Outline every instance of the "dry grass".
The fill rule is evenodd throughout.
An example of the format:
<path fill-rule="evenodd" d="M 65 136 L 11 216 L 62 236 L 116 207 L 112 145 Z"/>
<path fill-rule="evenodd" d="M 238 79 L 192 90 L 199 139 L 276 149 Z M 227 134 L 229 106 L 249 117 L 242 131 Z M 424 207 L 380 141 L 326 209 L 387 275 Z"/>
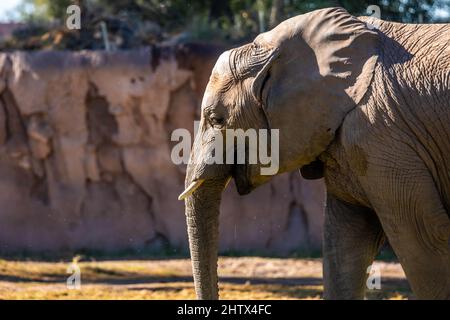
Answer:
<path fill-rule="evenodd" d="M 191 275 L 190 261 L 186 259 L 163 260 L 138 261 L 128 260 L 122 261 L 78 262 L 81 272 L 81 289 L 68 289 L 66 285 L 68 263 L 61 262 L 12 261 L 0 260 L 0 299 L 195 299 Z M 320 299 L 322 295 L 321 263 L 320 259 L 290 259 L 244 258 L 221 258 L 219 262 L 221 299 Z M 412 297 L 401 267 L 395 263 L 379 262 L 382 278 L 382 290 L 370 290 L 367 294 L 368 299 L 404 299 Z"/>

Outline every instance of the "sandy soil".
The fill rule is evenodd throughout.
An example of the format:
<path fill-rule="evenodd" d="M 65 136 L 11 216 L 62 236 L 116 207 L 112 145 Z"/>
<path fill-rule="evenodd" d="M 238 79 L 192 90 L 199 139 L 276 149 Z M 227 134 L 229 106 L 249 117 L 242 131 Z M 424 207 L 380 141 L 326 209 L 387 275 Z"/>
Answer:
<path fill-rule="evenodd" d="M 192 281 L 190 261 L 186 259 L 153 260 L 83 261 L 77 263 L 81 272 L 81 289 L 68 289 L 66 282 L 68 276 L 67 269 L 70 263 L 64 262 L 45 262 L 0 260 L 0 299 L 191 299 L 195 298 Z M 322 295 L 322 267 L 320 259 L 281 259 L 250 257 L 220 258 L 219 263 L 221 299 L 320 299 Z M 367 290 L 367 299 L 407 299 L 413 297 L 402 269 L 399 263 L 375 262 L 381 276 L 381 289 Z"/>

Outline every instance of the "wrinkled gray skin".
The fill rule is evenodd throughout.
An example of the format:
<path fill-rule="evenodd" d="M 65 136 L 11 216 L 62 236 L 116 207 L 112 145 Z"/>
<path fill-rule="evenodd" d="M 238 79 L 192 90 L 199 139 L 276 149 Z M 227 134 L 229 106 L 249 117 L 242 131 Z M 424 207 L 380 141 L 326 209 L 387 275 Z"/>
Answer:
<path fill-rule="evenodd" d="M 229 177 L 233 177 L 240 194 L 245 194 L 271 178 L 259 175 L 259 165 L 207 165 L 203 162 L 211 151 L 212 132 L 226 128 L 280 128 L 280 173 L 300 168 L 304 178 L 326 177 L 327 199 L 324 230 L 324 297 L 330 299 L 360 299 L 364 297 L 368 269 L 386 236 L 398 256 L 413 290 L 419 298 L 450 299 L 449 209 L 450 196 L 450 25 L 407 25 L 352 17 L 343 9 L 331 8 L 316 11 L 287 20 L 271 31 L 260 35 L 250 44 L 225 52 L 219 59 L 213 71 L 203 99 L 200 132 L 194 144 L 186 177 L 186 186 L 197 179 L 206 179 L 202 186 L 186 199 L 186 211 L 196 293 L 199 299 L 218 299 L 217 273 L 218 219 L 221 194 Z M 377 28 L 369 28 L 366 22 L 373 22 Z"/>

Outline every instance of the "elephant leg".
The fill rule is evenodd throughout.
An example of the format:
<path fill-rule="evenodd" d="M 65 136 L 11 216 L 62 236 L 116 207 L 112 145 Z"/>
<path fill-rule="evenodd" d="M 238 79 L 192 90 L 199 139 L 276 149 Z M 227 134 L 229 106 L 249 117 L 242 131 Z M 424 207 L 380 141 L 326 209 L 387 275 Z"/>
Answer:
<path fill-rule="evenodd" d="M 384 241 L 384 234 L 380 224 L 374 212 L 370 209 L 345 203 L 328 194 L 324 226 L 324 246 L 323 250 L 324 258 L 323 268 L 324 278 L 324 299 L 363 299 L 368 275 L 366 269 L 370 266 Z"/>
<path fill-rule="evenodd" d="M 450 256 L 448 252 L 448 244 L 441 240 L 437 239 L 425 239 L 431 237 L 435 237 L 431 234 L 418 234 L 416 229 L 424 228 L 413 222 L 396 226 L 402 231 L 396 232 L 392 230 L 387 233 L 390 242 L 400 261 L 409 282 L 416 296 L 420 299 L 450 299 Z"/>
<path fill-rule="evenodd" d="M 405 174 L 396 175 L 403 178 L 400 184 L 386 184 L 393 186 L 387 195 L 383 197 L 383 201 L 377 210 L 384 230 L 395 252 L 398 257 L 413 291 L 419 299 L 450 299 L 450 219 L 442 203 L 435 185 L 431 177 L 423 173 L 419 185 L 416 179 L 411 178 Z"/>

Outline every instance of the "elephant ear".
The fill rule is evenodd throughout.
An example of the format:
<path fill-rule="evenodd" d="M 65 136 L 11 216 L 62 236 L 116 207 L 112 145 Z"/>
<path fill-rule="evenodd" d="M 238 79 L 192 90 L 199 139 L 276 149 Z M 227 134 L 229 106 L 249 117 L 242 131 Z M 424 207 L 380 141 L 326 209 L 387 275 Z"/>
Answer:
<path fill-rule="evenodd" d="M 281 171 L 291 170 L 314 161 L 327 147 L 334 138 L 335 132 L 341 124 L 346 114 L 358 104 L 368 89 L 372 79 L 377 58 L 377 50 L 378 34 L 367 27 L 365 23 L 340 8 L 329 8 L 315 11 L 286 20 L 271 31 L 259 35 L 252 45 L 266 49 L 261 51 L 267 52 L 266 63 L 260 68 L 253 81 L 252 92 L 263 108 L 271 129 L 280 129 L 280 157 Z"/>

